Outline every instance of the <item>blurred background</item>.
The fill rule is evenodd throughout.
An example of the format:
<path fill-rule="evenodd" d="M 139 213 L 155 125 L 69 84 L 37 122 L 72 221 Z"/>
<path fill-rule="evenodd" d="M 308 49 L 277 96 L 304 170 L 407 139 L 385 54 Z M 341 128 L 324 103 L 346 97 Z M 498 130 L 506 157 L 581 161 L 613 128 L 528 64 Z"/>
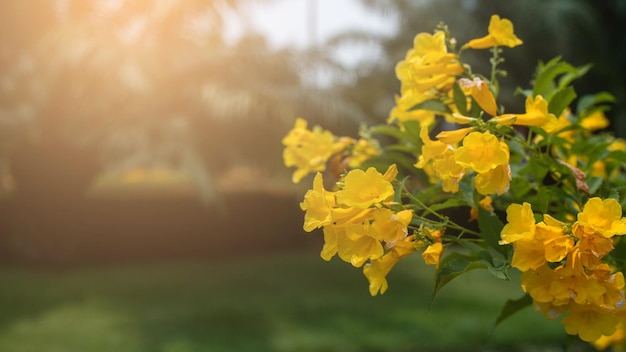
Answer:
<path fill-rule="evenodd" d="M 322 244 L 321 232 L 304 233 L 298 205 L 311 180 L 293 186 L 290 171 L 282 167 L 281 140 L 299 115 L 340 135 L 357 135 L 360 124 L 384 123 L 400 89 L 393 68 L 411 46 L 416 32 L 430 32 L 443 20 L 460 43 L 485 35 L 491 14 L 511 19 L 524 46 L 504 50 L 508 77 L 502 80 L 501 102 L 514 112 L 523 109 L 523 98 L 512 95 L 516 87 L 528 88 L 538 59 L 545 62 L 558 55 L 574 65 L 594 64 L 589 74 L 575 83 L 578 96 L 608 90 L 618 101 L 608 114 L 615 134 L 626 137 L 626 37 L 622 24 L 626 17 L 626 1 L 557 0 L 498 1 L 494 0 L 28 0 L 0 2 L 0 311 L 0 351 L 336 351 L 533 350 L 588 350 L 588 346 L 568 340 L 560 325 L 528 310 L 492 330 L 492 322 L 504 300 L 521 296 L 517 280 L 504 284 L 482 273 L 471 274 L 450 285 L 429 311 L 432 271 L 417 260 L 406 260 L 389 276 L 390 290 L 382 297 L 370 297 L 361 271 L 337 260 L 326 263 L 317 257 Z M 466 52 L 464 58 L 480 72 L 488 72 L 488 51 Z"/>

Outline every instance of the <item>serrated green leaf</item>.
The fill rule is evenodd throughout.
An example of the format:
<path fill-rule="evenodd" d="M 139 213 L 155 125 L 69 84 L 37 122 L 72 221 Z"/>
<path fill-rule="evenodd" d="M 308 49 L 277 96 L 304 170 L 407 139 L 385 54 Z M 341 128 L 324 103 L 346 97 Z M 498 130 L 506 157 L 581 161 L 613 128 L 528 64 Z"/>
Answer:
<path fill-rule="evenodd" d="M 526 294 L 520 298 L 513 300 L 507 300 L 495 321 L 494 327 L 498 325 L 503 321 L 521 310 L 531 305 L 533 301 L 530 295 Z"/>
<path fill-rule="evenodd" d="M 499 244 L 499 240 L 501 239 L 500 234 L 504 225 L 497 216 L 493 213 L 489 212 L 481 207 L 479 207 L 478 212 L 478 225 L 482 236 L 486 243 L 493 248 L 498 252 L 502 254 L 506 257 L 508 252 L 508 248 Z"/>
<path fill-rule="evenodd" d="M 551 98 L 548 105 L 548 111 L 556 116 L 560 116 L 563 111 L 574 101 L 577 96 L 573 87 L 569 86 L 562 89 L 557 90 Z"/>
<path fill-rule="evenodd" d="M 441 101 L 442 100 L 434 99 L 429 99 L 414 106 L 407 110 L 409 111 L 420 110 L 427 110 L 431 111 L 447 113 L 451 113 L 451 111 L 448 106 Z"/>

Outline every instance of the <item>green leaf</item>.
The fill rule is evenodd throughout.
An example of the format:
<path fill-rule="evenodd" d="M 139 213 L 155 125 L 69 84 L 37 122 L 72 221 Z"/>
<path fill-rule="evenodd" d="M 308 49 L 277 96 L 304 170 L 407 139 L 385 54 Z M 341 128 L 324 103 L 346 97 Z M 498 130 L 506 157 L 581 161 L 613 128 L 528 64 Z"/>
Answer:
<path fill-rule="evenodd" d="M 601 177 L 590 177 L 586 179 L 587 186 L 588 184 L 590 194 L 595 194 L 603 183 L 603 178 Z"/>
<path fill-rule="evenodd" d="M 451 111 L 448 106 L 441 101 L 442 100 L 434 99 L 429 99 L 414 106 L 407 110 L 409 111 L 420 110 L 426 110 L 447 113 L 451 113 Z"/>
<path fill-rule="evenodd" d="M 575 72 L 570 72 L 566 74 L 563 75 L 559 80 L 559 88 L 564 88 L 571 84 L 571 82 L 578 78 L 583 76 L 584 75 L 591 69 L 592 65 L 588 64 L 583 66 L 577 67 L 575 68 Z"/>
<path fill-rule="evenodd" d="M 510 183 L 510 187 L 509 188 L 513 194 L 516 198 L 521 198 L 529 192 L 532 188 L 532 186 L 526 177 L 513 177 Z"/>
<path fill-rule="evenodd" d="M 376 134 L 381 134 L 393 137 L 399 140 L 403 140 L 408 139 L 408 137 L 406 133 L 393 126 L 389 125 L 377 125 L 379 126 L 374 126 L 370 129 L 371 133 Z"/>
<path fill-rule="evenodd" d="M 467 206 L 467 202 L 465 200 L 456 198 L 451 198 L 442 203 L 436 204 L 434 204 L 430 206 L 431 210 L 436 211 L 437 211 L 450 208 L 457 208 L 461 206 Z"/>
<path fill-rule="evenodd" d="M 467 106 L 467 102 L 466 97 L 463 91 L 458 83 L 455 83 L 453 87 L 453 98 L 455 105 L 457 108 L 460 114 L 464 115 L 468 115 Z"/>
<path fill-rule="evenodd" d="M 571 103 L 577 96 L 572 86 L 568 86 L 555 92 L 555 93 L 550 100 L 548 106 L 548 111 L 558 117 Z"/>
<path fill-rule="evenodd" d="M 513 300 L 507 300 L 495 321 L 494 327 L 498 325 L 503 321 L 519 311 L 531 305 L 533 301 L 530 295 L 526 294 L 520 298 Z"/>
<path fill-rule="evenodd" d="M 546 64 L 540 64 L 538 68 L 533 89 L 533 96 L 541 95 L 547 99 L 556 88 L 554 84 L 554 80 L 558 75 L 569 72 L 576 72 L 576 69 L 571 65 L 565 62 L 561 62 L 561 56 L 552 59 Z"/>
<path fill-rule="evenodd" d="M 431 306 L 436 296 L 441 290 L 446 285 L 456 277 L 471 270 L 482 268 L 486 268 L 486 266 L 481 260 L 456 252 L 452 252 L 445 257 L 440 263 L 440 267 L 435 274 L 435 285 L 430 304 Z"/>
<path fill-rule="evenodd" d="M 578 101 L 576 109 L 577 113 L 581 113 L 587 110 L 591 107 L 595 105 L 606 103 L 613 103 L 617 100 L 613 95 L 607 92 L 601 92 L 591 95 L 586 95 L 581 97 Z"/>
<path fill-rule="evenodd" d="M 506 257 L 508 252 L 508 248 L 499 244 L 500 234 L 504 225 L 496 215 L 486 210 L 479 206 L 478 211 L 478 223 L 481 234 L 486 243 L 493 248 L 498 252 L 502 254 Z"/>

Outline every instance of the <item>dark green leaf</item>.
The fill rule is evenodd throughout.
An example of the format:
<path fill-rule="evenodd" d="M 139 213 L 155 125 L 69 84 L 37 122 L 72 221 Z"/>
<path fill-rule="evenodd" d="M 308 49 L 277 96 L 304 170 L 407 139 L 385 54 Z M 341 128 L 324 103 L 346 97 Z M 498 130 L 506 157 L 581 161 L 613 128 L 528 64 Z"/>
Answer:
<path fill-rule="evenodd" d="M 508 300 L 503 307 L 494 324 L 496 326 L 509 317 L 521 310 L 531 305 L 533 301 L 531 297 L 527 293 L 519 299 L 512 300 Z"/>
<path fill-rule="evenodd" d="M 498 252 L 506 256 L 508 251 L 508 248 L 499 244 L 500 234 L 504 225 L 496 215 L 486 210 L 479 206 L 478 222 L 479 228 L 482 236 L 486 243 L 493 248 Z"/>
<path fill-rule="evenodd" d="M 513 177 L 510 183 L 510 190 L 516 198 L 521 198 L 529 192 L 532 188 L 532 186 L 526 177 Z"/>
<path fill-rule="evenodd" d="M 482 268 L 486 268 L 486 265 L 481 261 L 476 258 L 473 258 L 456 252 L 452 252 L 443 259 L 440 264 L 440 268 L 436 271 L 435 278 L 435 285 L 433 294 L 431 300 L 431 305 L 437 295 L 445 285 L 458 276 L 471 270 Z"/>
<path fill-rule="evenodd" d="M 453 87 L 453 98 L 455 105 L 457 108 L 460 114 L 465 115 L 469 114 L 468 113 L 467 108 L 467 102 L 466 97 L 463 91 L 459 85 L 458 83 L 455 83 Z"/>

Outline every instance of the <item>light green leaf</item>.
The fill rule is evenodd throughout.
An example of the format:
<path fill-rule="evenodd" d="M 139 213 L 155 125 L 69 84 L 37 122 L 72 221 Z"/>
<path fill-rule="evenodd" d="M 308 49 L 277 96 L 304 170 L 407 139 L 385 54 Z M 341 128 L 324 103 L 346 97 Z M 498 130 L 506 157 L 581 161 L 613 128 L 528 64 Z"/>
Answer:
<path fill-rule="evenodd" d="M 441 101 L 442 100 L 434 99 L 429 99 L 414 106 L 407 110 L 409 111 L 420 110 L 427 110 L 431 111 L 447 113 L 451 113 L 451 111 L 448 106 Z"/>
<path fill-rule="evenodd" d="M 558 117 L 572 102 L 577 96 L 572 86 L 568 86 L 568 87 L 557 90 L 551 98 L 548 105 L 548 111 Z"/>

